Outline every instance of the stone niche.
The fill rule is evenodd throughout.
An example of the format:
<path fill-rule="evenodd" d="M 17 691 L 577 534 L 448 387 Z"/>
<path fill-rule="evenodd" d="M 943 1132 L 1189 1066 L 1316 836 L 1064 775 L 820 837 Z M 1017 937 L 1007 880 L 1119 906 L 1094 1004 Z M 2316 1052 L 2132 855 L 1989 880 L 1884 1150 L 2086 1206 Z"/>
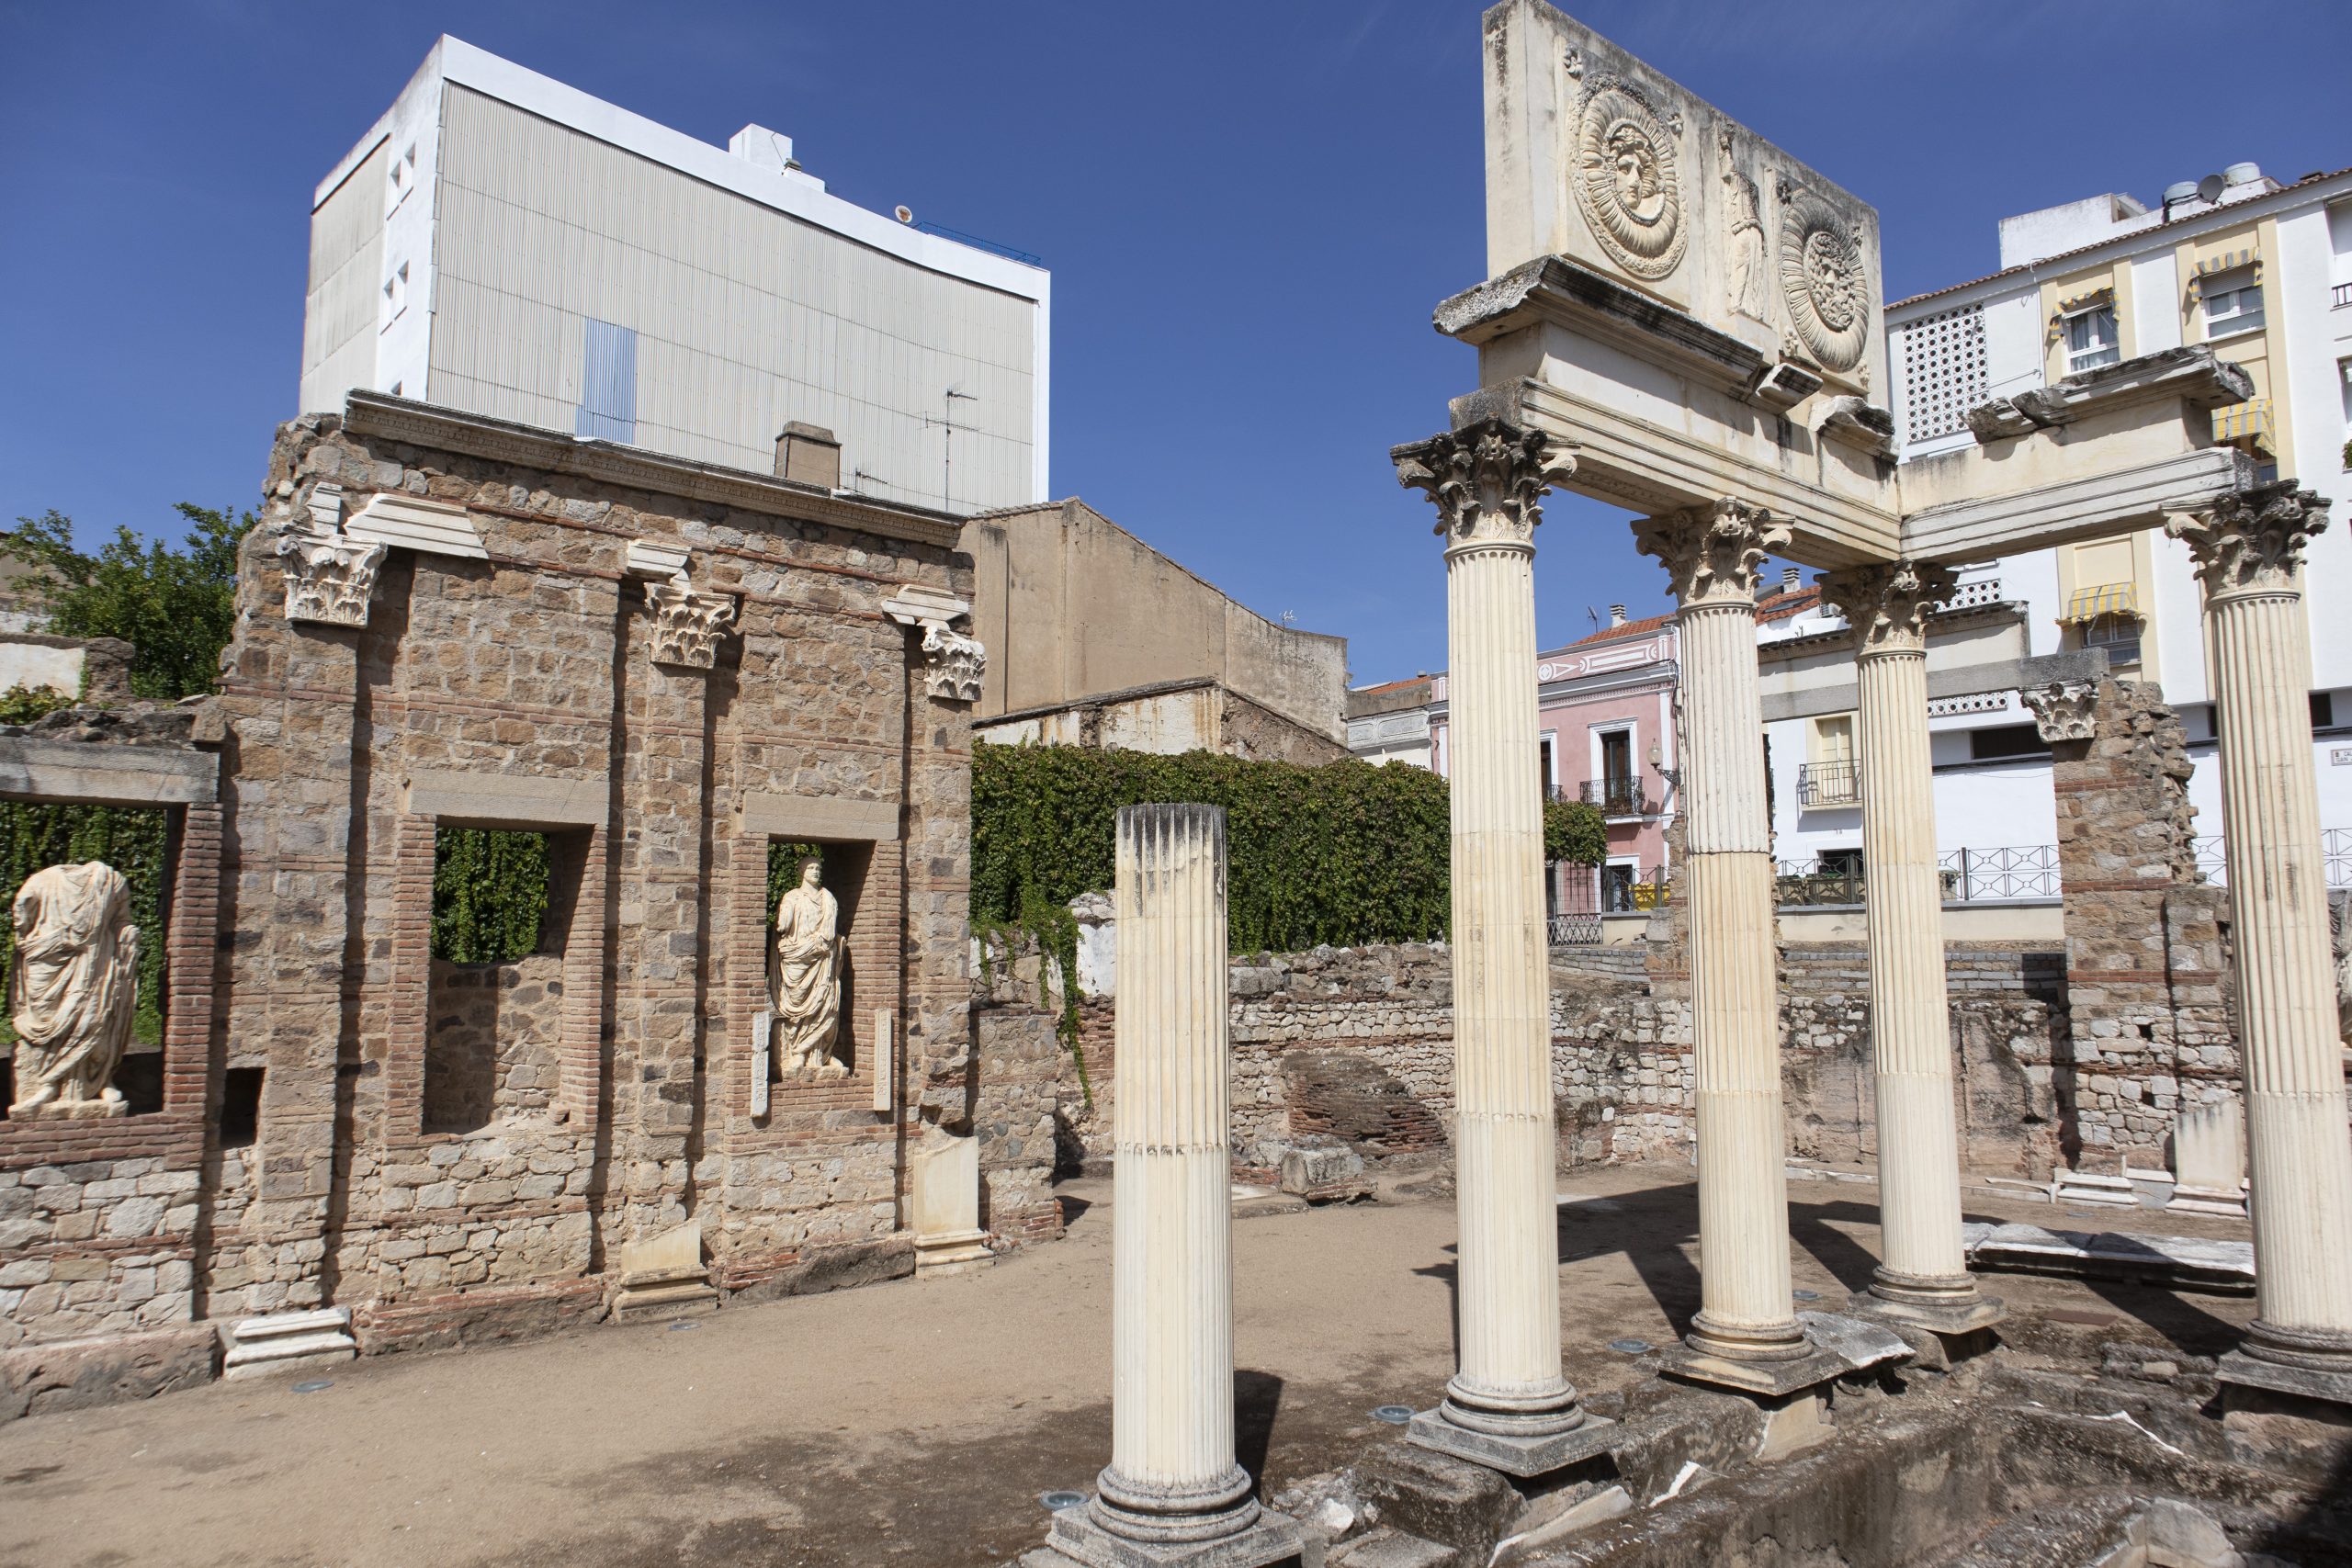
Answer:
<path fill-rule="evenodd" d="M 1485 21 L 1488 275 L 1498 277 L 1526 263 L 1555 255 L 1653 298 L 1763 354 L 1814 372 L 1835 392 L 1885 396 L 1879 218 L 1871 207 L 1572 17 L 1537 0 L 1514 0 L 1489 12 Z"/>

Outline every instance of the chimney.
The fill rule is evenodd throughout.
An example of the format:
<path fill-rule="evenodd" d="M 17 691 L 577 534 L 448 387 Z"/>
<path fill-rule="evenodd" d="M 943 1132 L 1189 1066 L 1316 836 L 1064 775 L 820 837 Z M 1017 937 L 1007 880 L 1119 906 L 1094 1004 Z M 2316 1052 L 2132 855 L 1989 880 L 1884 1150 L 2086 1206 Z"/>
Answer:
<path fill-rule="evenodd" d="M 830 429 L 798 422 L 787 423 L 776 440 L 775 475 L 784 479 L 832 491 L 840 488 L 842 477 L 841 445 Z"/>
<path fill-rule="evenodd" d="M 1786 592 L 1795 591 L 1800 585 L 1801 569 L 1792 566 L 1783 569 L 1781 580 L 1781 592 Z"/>
<path fill-rule="evenodd" d="M 1610 620 L 1609 624 L 1611 628 L 1622 626 L 1626 624 L 1626 606 L 1622 604 L 1611 604 L 1610 607 Z"/>

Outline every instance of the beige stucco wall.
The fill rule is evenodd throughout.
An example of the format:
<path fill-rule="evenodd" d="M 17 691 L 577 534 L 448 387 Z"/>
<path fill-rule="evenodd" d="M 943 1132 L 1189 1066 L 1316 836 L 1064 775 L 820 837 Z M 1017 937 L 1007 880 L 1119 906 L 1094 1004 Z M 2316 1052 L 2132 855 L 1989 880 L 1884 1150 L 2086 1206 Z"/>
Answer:
<path fill-rule="evenodd" d="M 1344 743 L 1345 639 L 1283 627 L 1259 616 L 1074 498 L 1065 502 L 978 518 L 965 530 L 964 546 L 977 563 L 976 633 L 991 651 L 977 718 L 1193 677 L 1207 677 L 1317 733 Z"/>

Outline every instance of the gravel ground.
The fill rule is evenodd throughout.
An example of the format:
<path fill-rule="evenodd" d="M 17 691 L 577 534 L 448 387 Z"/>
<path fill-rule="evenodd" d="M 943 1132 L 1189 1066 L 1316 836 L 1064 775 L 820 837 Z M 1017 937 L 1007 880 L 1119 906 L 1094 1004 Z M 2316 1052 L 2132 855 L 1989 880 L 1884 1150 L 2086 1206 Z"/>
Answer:
<path fill-rule="evenodd" d="M 297 1395 L 287 1380 L 232 1384 L 0 1426 L 0 1563 L 14 1568 L 111 1568 L 124 1564 L 628 1568 L 692 1564 L 830 1565 L 1007 1562 L 1043 1538 L 1042 1490 L 1086 1487 L 1109 1456 L 1110 1182 L 1065 1183 L 1071 1235 L 978 1273 L 723 1310 L 680 1331 L 665 1325 L 602 1327 L 517 1345 L 434 1355 L 370 1358 L 334 1371 L 330 1388 Z M 1406 1201 L 1242 1217 L 1234 1226 L 1240 1459 L 1275 1488 L 1396 1436 L 1367 1415 L 1375 1404 L 1432 1404 L 1452 1365 L 1453 1205 Z M 1695 1189 L 1687 1168 L 1628 1166 L 1562 1179 L 1563 1319 L 1569 1376 L 1596 1392 L 1633 1382 L 1640 1369 L 1609 1339 L 1667 1340 L 1698 1305 Z M 2114 1338 L 2140 1322 L 2193 1351 L 2218 1351 L 2252 1314 L 2252 1301 L 2007 1276 L 1993 1286 L 2020 1315 L 2020 1337 Z M 1804 1181 L 1791 1185 L 1796 1286 L 1831 1309 L 1867 1280 L 1877 1248 L 1875 1190 L 1865 1182 Z M 1971 1191 L 1969 1216 L 2080 1228 L 2245 1236 L 2245 1225 L 2113 1210 L 2085 1213 Z"/>

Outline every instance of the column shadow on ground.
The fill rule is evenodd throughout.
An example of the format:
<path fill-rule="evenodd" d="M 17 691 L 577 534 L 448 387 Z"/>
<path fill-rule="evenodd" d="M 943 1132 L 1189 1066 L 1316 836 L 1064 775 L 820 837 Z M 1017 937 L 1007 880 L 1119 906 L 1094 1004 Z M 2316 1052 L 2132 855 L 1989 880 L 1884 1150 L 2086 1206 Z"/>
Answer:
<path fill-rule="evenodd" d="M 1279 1375 L 1255 1370 L 1237 1370 L 1235 1379 L 1236 1461 L 1256 1483 L 1262 1483 L 1274 1427 L 1285 1383 Z"/>

